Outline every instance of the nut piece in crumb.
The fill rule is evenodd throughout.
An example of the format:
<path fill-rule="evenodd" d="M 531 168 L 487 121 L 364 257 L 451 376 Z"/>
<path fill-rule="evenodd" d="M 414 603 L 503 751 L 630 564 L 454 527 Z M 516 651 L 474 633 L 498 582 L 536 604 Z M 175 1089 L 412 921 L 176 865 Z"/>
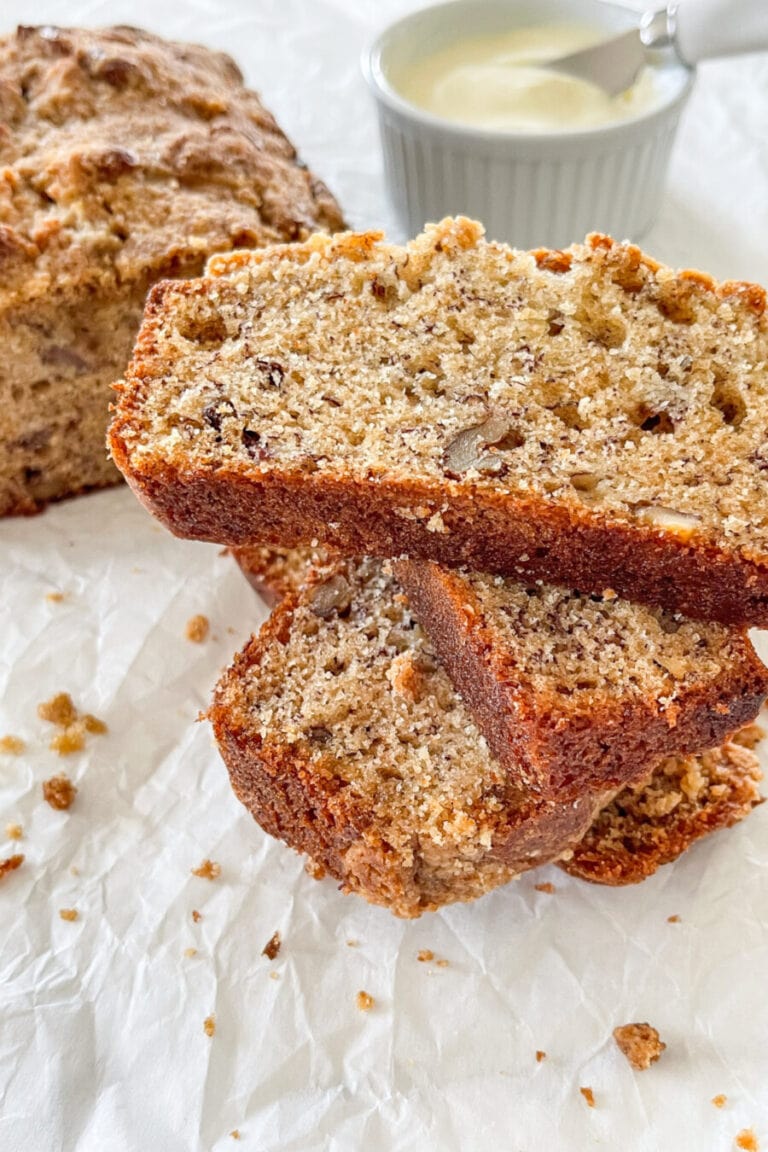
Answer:
<path fill-rule="evenodd" d="M 356 1001 L 356 1005 L 360 1011 L 367 1012 L 373 1008 L 374 1004 L 374 998 L 367 992 L 362 990 L 357 992 Z"/>
<path fill-rule="evenodd" d="M 19 755 L 24 751 L 26 746 L 24 741 L 20 738 L 13 735 L 5 735 L 0 738 L 0 754 L 15 755 Z"/>
<path fill-rule="evenodd" d="M 542 882 L 534 885 L 535 890 L 547 894 L 555 894 L 556 889 L 553 883 L 549 882 Z"/>
<path fill-rule="evenodd" d="M 59 915 L 62 920 L 70 922 L 77 921 L 79 914 L 76 908 L 64 908 L 59 910 Z"/>
<path fill-rule="evenodd" d="M 541 1063 L 546 1057 L 546 1052 L 542 1050 L 537 1050 L 535 1056 L 537 1063 Z"/>
<path fill-rule="evenodd" d="M 210 1037 L 214 1036 L 216 1027 L 215 1014 L 212 1014 L 204 1020 L 203 1026 L 206 1036 Z"/>
<path fill-rule="evenodd" d="M 57 694 L 50 699 L 39 704 L 37 709 L 38 715 L 41 719 L 66 729 L 78 719 L 78 713 L 69 694 L 63 692 Z"/>
<path fill-rule="evenodd" d="M 15 854 L 0 861 L 0 881 L 9 873 L 19 868 L 24 861 L 25 858 L 23 854 Z"/>
<path fill-rule="evenodd" d="M 727 1096 L 723 1094 L 718 1094 L 713 1097 L 711 1103 L 719 1109 L 722 1109 L 725 1105 L 727 1101 Z"/>
<path fill-rule="evenodd" d="M 735 1139 L 736 1146 L 744 1152 L 759 1152 L 759 1145 L 753 1129 L 742 1129 L 737 1135 Z"/>
<path fill-rule="evenodd" d="M 210 626 L 208 618 L 204 615 L 198 614 L 189 619 L 186 625 L 185 634 L 187 639 L 194 643 L 203 643 L 208 637 Z"/>
<path fill-rule="evenodd" d="M 5 829 L 7 838 L 12 840 L 17 841 L 23 838 L 23 827 L 19 824 L 9 823 Z"/>
<path fill-rule="evenodd" d="M 85 725 L 82 720 L 78 720 L 54 736 L 50 742 L 49 748 L 62 756 L 69 755 L 82 750 L 85 745 Z"/>
<path fill-rule="evenodd" d="M 666 1044 L 660 1040 L 658 1031 L 646 1022 L 638 1022 L 616 1027 L 612 1033 L 619 1048 L 634 1069 L 639 1070 L 647 1069 L 652 1063 L 657 1061 L 666 1048 Z"/>
<path fill-rule="evenodd" d="M 193 875 L 210 880 L 218 879 L 221 873 L 221 866 L 216 862 L 206 858 L 198 867 L 191 870 Z"/>
<path fill-rule="evenodd" d="M 423 949 L 418 952 L 417 957 L 418 962 L 432 962 L 434 959 L 434 954 L 432 950 L 427 949 Z"/>
<path fill-rule="evenodd" d="M 64 773 L 50 778 L 42 783 L 43 797 L 50 806 L 56 810 L 62 811 L 67 810 L 71 807 L 75 799 L 78 789 Z"/>
<path fill-rule="evenodd" d="M 279 931 L 275 931 L 262 950 L 262 954 L 271 960 L 274 960 L 277 956 L 281 947 L 281 939 Z"/>
<path fill-rule="evenodd" d="M 580 1087 L 579 1090 L 581 1094 L 590 1108 L 595 1108 L 595 1099 L 593 1091 L 591 1087 Z"/>

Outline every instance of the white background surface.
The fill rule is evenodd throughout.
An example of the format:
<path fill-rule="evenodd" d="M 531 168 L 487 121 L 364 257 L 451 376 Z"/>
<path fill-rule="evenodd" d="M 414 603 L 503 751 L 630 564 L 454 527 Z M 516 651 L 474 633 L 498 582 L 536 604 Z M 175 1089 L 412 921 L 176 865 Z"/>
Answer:
<path fill-rule="evenodd" d="M 26 864 L 0 884 L 0 1150 L 6 1152 L 186 1152 L 239 1148 L 253 1152 L 432 1151 L 728 1150 L 740 1128 L 751 1126 L 768 1149 L 768 804 L 732 833 L 720 834 L 638 888 L 612 891 L 581 884 L 552 869 L 527 877 L 475 904 L 406 924 L 305 875 L 300 858 L 262 834 L 234 799 L 206 724 L 194 723 L 220 670 L 265 612 L 219 549 L 175 540 L 154 525 L 125 489 L 58 506 L 41 517 L 0 524 L 0 730 L 26 739 L 26 755 L 0 758 L 0 831 L 10 821 L 24 824 Z M 356 64 L 360 50 L 376 26 L 411 4 L 368 0 L 284 0 L 24 3 L 2 0 L 0 32 L 21 22 L 142 23 L 166 35 L 196 39 L 232 51 L 307 160 L 333 187 L 353 224 L 393 227 L 383 195 L 374 119 Z M 644 246 L 658 257 L 730 277 L 768 280 L 768 61 L 753 59 L 705 67 L 678 140 L 665 212 Z M 36 717 L 36 704 L 61 689 L 109 724 L 110 732 L 64 763 L 47 749 L 51 730 Z M 659 1065 L 634 1074 L 610 1040 L 614 1025 L 637 1019 L 655 1023 L 669 1046 Z M 65 767 L 81 790 L 70 813 L 55 813 L 41 800 L 41 781 Z M 184 639 L 185 622 L 198 611 L 210 616 L 213 636 L 201 647 Z M 189 873 L 206 855 L 222 863 L 222 878 L 210 883 Z M 277 928 L 285 943 L 273 964 L 260 951 Z M 447 969 L 416 962 L 417 951 L 427 948 L 450 961 Z M 376 1008 L 365 1016 L 354 1005 L 359 988 L 375 996 Z M 577 1090 L 591 1085 L 598 1105 L 589 1111 Z M 60 907 L 78 907 L 77 923 L 60 921 Z M 202 1021 L 215 1011 L 217 1034 L 209 1040 Z M 556 884 L 554 896 L 534 891 L 543 879 Z M 729 1097 L 721 1112 L 709 1102 L 719 1092 Z M 61 604 L 45 600 L 53 589 L 66 594 Z"/>

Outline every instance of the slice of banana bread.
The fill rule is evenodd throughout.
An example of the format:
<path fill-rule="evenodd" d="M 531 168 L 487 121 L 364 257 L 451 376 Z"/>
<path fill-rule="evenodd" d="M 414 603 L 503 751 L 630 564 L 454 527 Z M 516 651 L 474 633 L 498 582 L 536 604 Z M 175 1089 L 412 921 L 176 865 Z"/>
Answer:
<path fill-rule="evenodd" d="M 120 477 L 103 450 L 111 383 L 124 370 L 137 332 L 148 287 L 161 277 L 198 275 L 211 252 L 301 238 L 320 228 L 340 228 L 341 214 L 329 193 L 297 160 L 295 151 L 256 96 L 245 88 L 238 68 L 228 56 L 204 48 L 170 42 L 134 28 L 65 29 L 24 27 L 0 39 L 0 338 L 0 514 L 34 512 L 50 500 L 119 481 Z"/>
<path fill-rule="evenodd" d="M 583 839 L 561 865 L 568 873 L 593 882 L 616 886 L 640 882 L 655 872 L 659 867 L 676 859 L 697 840 L 718 829 L 729 827 L 744 818 L 757 805 L 763 803 L 757 786 L 762 776 L 757 758 L 751 749 L 763 733 L 757 725 L 752 725 L 722 747 L 695 757 L 673 757 L 663 762 L 646 785 L 624 789 L 599 815 Z"/>
<path fill-rule="evenodd" d="M 608 793 L 586 793 L 567 805 L 538 801 L 513 784 L 495 761 L 387 570 L 373 561 L 343 563 L 314 577 L 299 594 L 289 594 L 219 682 L 210 716 L 235 792 L 265 830 L 306 853 L 350 890 L 403 916 L 416 916 L 450 902 L 474 899 L 523 870 L 560 856 L 585 832 Z"/>
<path fill-rule="evenodd" d="M 526 586 L 507 578 L 445 569 L 430 561 L 395 561 L 394 572 L 442 662 L 494 754 L 520 784 L 550 798 L 571 799 L 587 788 L 621 786 L 636 779 L 646 763 L 672 753 L 686 754 L 714 747 L 757 715 L 768 692 L 768 672 L 744 632 L 715 623 L 695 622 L 664 610 L 631 603 L 608 592 L 601 597 L 539 583 Z"/>
<path fill-rule="evenodd" d="M 727 623 L 768 623 L 768 326 L 763 289 L 661 267 L 634 247 L 597 236 L 564 252 L 519 252 L 483 240 L 481 226 L 459 218 L 433 226 L 405 248 L 385 244 L 378 233 L 313 238 L 305 244 L 212 258 L 204 280 L 159 286 L 152 294 L 131 365 L 123 382 L 111 439 L 113 455 L 142 500 L 178 534 L 227 543 L 305 544 L 315 538 L 350 555 L 409 555 L 526 580 L 543 579 L 597 593 L 608 587 L 627 597 Z"/>

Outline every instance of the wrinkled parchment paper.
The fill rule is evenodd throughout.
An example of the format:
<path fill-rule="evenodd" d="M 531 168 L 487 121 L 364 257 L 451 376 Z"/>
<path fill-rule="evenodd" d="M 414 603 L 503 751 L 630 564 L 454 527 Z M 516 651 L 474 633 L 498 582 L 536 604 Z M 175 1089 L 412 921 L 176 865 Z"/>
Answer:
<path fill-rule="evenodd" d="M 305 874 L 301 858 L 264 836 L 233 797 L 206 723 L 195 723 L 220 669 L 265 616 L 265 609 L 217 547 L 177 541 L 154 524 L 125 489 L 54 507 L 41 517 L 0 523 L 0 734 L 15 733 L 28 743 L 24 755 L 0 757 L 0 834 L 8 822 L 23 824 L 23 841 L 2 840 L 2 856 L 22 850 L 26 864 L 0 884 L 0 1146 L 2 1152 L 191 1152 L 237 1148 L 255 1152 L 421 1152 L 732 1149 L 735 1135 L 749 1125 L 768 1148 L 768 804 L 735 831 L 718 835 L 638 888 L 611 892 L 572 880 L 553 868 L 528 876 L 476 903 L 406 924 Z M 358 53 L 373 30 L 409 4 L 360 0 L 159 0 L 150 5 L 102 0 L 3 1 L 1 31 L 19 22 L 143 23 L 167 35 L 197 39 L 233 52 L 308 161 L 333 186 L 354 225 L 385 226 L 397 236 L 383 193 L 374 118 L 358 68 Z M 673 264 L 702 266 L 720 276 L 768 280 L 768 60 L 752 59 L 703 68 L 677 147 L 666 207 L 645 247 Z M 47 748 L 53 730 L 36 716 L 36 704 L 61 690 L 109 725 L 109 734 L 89 736 L 86 750 L 63 761 Z M 615 1024 L 650 1020 L 669 1046 L 659 1065 L 633 1073 L 610 1039 Z M 69 813 L 54 812 L 41 798 L 41 781 L 65 768 L 80 790 Z M 200 612 L 211 619 L 211 636 L 201 645 L 185 639 L 186 622 Z M 222 865 L 216 881 L 190 875 L 205 857 Z M 276 929 L 284 942 L 274 962 L 261 951 Z M 376 1000 L 368 1014 L 355 1007 L 359 989 Z M 589 1110 L 578 1087 L 592 1087 L 597 1105 Z M 423 948 L 449 964 L 417 962 Z M 75 923 L 60 919 L 61 908 L 77 908 Z M 206 1036 L 203 1021 L 214 1013 L 215 1035 Z M 729 1098 L 721 1111 L 709 1101 L 718 1093 Z M 555 884 L 553 895 L 534 889 L 543 880 Z"/>

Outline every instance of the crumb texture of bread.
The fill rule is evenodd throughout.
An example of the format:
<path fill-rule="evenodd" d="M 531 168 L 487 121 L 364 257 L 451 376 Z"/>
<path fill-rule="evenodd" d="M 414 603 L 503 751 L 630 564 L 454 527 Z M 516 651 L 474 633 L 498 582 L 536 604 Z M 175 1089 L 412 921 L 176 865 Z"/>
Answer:
<path fill-rule="evenodd" d="M 754 725 L 745 730 L 744 743 L 740 743 L 741 733 L 721 747 L 696 756 L 667 758 L 644 786 L 625 788 L 601 811 L 590 829 L 568 858 L 559 864 L 570 874 L 597 883 L 617 886 L 638 883 L 654 873 L 659 867 L 676 859 L 696 841 L 714 831 L 731 826 L 744 818 L 762 801 L 758 786 L 762 775 L 757 757 L 752 749 Z"/>
<path fill-rule="evenodd" d="M 309 545 L 304 547 L 284 547 L 277 545 L 254 545 L 231 549 L 234 558 L 254 588 L 272 606 L 289 593 L 298 592 L 312 568 L 323 568 L 332 562 L 332 554 L 326 549 Z"/>
<path fill-rule="evenodd" d="M 632 598 L 730 622 L 768 622 L 768 502 L 766 498 L 768 378 L 768 326 L 763 289 L 661 267 L 634 246 L 595 236 L 552 259 L 484 241 L 480 226 L 461 218 L 433 225 L 406 247 L 389 246 L 377 233 L 316 236 L 301 244 L 211 258 L 206 278 L 168 286 L 152 298 L 122 390 L 111 438 L 114 457 L 143 500 L 178 533 L 233 545 L 322 543 L 350 554 L 409 555 L 513 576 L 543 578 L 598 594 L 608 587 Z"/>
<path fill-rule="evenodd" d="M 613 1036 L 617 1045 L 632 1067 L 636 1070 L 645 1070 L 658 1060 L 667 1046 L 660 1038 L 658 1031 L 652 1026 L 646 1022 L 638 1022 L 615 1027 L 613 1031 Z"/>
<path fill-rule="evenodd" d="M 117 482 L 119 475 L 103 450 L 111 383 L 121 374 L 129 357 L 149 287 L 161 277 L 198 275 L 211 252 L 304 238 L 317 229 L 342 227 L 340 212 L 327 189 L 297 159 L 295 151 L 227 55 L 200 47 L 167 41 L 136 28 L 117 27 L 92 30 L 26 26 L 0 39 L 0 164 L 0 336 L 4 352 L 0 381 L 0 514 L 35 512 L 49 500 Z"/>
<path fill-rule="evenodd" d="M 583 834 L 610 793 L 586 793 L 566 805 L 539 801 L 511 782 L 493 758 L 409 608 L 387 565 L 370 560 L 344 563 L 316 575 L 300 592 L 286 598 L 221 679 L 209 715 L 236 794 L 266 831 L 309 855 L 345 887 L 408 918 L 450 902 L 474 899 L 526 869 L 560 856 Z"/>
<path fill-rule="evenodd" d="M 525 585 L 508 578 L 445 569 L 432 562 L 395 561 L 394 571 L 420 621 L 496 758 L 525 786 L 551 798 L 576 797 L 584 788 L 617 787 L 640 780 L 662 756 L 719 746 L 734 731 L 755 718 L 768 692 L 768 670 L 758 657 L 745 633 L 714 623 L 695 622 L 661 609 L 642 606 L 616 597 L 591 595 L 539 583 Z"/>

